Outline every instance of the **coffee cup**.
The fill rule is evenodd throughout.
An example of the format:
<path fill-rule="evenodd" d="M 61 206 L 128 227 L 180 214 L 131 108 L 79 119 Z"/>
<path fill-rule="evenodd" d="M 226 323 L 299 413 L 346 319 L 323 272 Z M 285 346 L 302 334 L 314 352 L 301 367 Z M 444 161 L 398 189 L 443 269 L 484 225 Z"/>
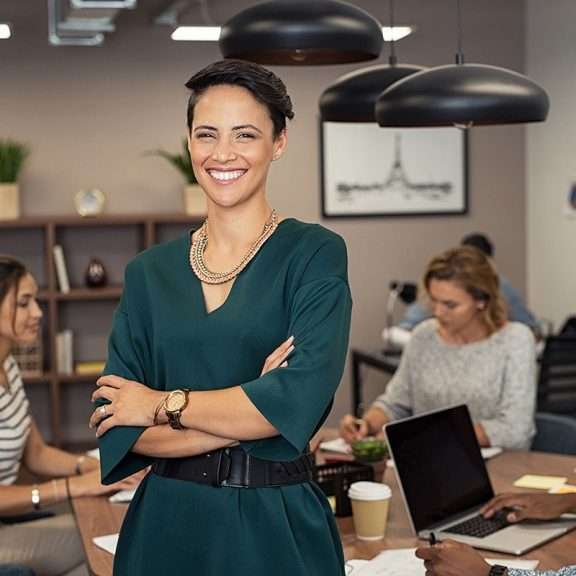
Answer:
<path fill-rule="evenodd" d="M 391 497 L 391 490 L 386 484 L 362 481 L 353 483 L 348 490 L 348 495 L 351 501 L 353 514 L 353 519 L 357 538 L 361 540 L 379 540 L 384 538 L 386 529 L 389 505 L 389 501 Z"/>

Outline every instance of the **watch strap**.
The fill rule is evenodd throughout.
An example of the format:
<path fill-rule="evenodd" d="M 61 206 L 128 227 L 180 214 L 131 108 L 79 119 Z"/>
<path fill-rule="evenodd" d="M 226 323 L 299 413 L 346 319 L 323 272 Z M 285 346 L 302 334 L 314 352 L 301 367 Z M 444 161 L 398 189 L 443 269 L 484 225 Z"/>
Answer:
<path fill-rule="evenodd" d="M 188 404 L 188 400 L 190 389 L 181 389 L 180 391 L 184 393 L 184 403 L 180 409 L 172 411 L 167 410 L 166 401 L 164 404 L 164 409 L 168 419 L 168 423 L 173 429 L 180 430 L 184 428 L 181 423 L 181 417 L 182 411 L 186 408 Z"/>

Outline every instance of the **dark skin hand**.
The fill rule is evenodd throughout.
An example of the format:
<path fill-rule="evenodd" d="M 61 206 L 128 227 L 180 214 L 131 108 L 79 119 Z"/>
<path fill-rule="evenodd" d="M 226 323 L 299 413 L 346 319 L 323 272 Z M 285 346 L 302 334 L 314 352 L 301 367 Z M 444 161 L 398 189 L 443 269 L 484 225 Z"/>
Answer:
<path fill-rule="evenodd" d="M 427 576 L 488 576 L 491 566 L 470 546 L 450 540 L 446 540 L 441 543 L 431 546 L 422 546 L 416 550 L 416 556 L 424 561 Z"/>
<path fill-rule="evenodd" d="M 510 522 L 518 522 L 525 519 L 548 520 L 554 519 L 569 511 L 576 509 L 576 494 L 559 494 L 521 493 L 509 493 L 499 495 L 482 508 L 480 512 L 488 519 L 503 508 L 512 508 L 515 510 L 508 513 L 506 519 Z"/>

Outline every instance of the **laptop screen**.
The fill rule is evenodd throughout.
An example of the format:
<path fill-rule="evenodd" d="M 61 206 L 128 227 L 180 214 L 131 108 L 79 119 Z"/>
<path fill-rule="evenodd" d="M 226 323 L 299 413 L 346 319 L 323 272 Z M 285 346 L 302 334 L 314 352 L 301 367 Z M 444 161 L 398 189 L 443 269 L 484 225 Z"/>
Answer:
<path fill-rule="evenodd" d="M 430 413 L 390 424 L 386 428 L 386 434 L 415 530 L 418 532 L 461 512 L 483 504 L 493 497 L 493 491 L 475 434 L 473 426 L 467 407 L 463 405 Z"/>

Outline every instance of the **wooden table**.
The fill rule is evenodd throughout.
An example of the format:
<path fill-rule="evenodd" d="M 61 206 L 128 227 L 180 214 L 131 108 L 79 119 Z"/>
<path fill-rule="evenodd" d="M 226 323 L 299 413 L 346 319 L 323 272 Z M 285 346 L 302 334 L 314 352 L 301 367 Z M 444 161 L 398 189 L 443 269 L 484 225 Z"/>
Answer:
<path fill-rule="evenodd" d="M 106 497 L 87 497 L 73 500 L 73 507 L 91 573 L 97 576 L 108 576 L 112 574 L 113 557 L 93 544 L 92 537 L 113 533 L 118 531 L 127 508 L 126 504 L 111 504 Z M 377 542 L 365 542 L 356 540 L 351 518 L 338 519 L 339 526 L 346 558 L 370 559 L 383 549 L 415 547 L 419 542 L 411 533 L 407 517 L 397 483 L 394 470 L 389 468 L 384 472 L 384 480 L 392 489 L 392 497 L 387 535 L 384 540 Z M 523 474 L 535 473 L 567 476 L 571 483 L 576 483 L 576 458 L 535 452 L 506 452 L 487 462 L 494 488 L 496 492 L 519 490 L 512 487 L 513 481 Z M 576 562 L 576 530 L 526 554 L 524 558 L 540 560 L 539 569 L 556 569 Z M 505 555 L 492 552 L 487 556 L 498 557 Z"/>

